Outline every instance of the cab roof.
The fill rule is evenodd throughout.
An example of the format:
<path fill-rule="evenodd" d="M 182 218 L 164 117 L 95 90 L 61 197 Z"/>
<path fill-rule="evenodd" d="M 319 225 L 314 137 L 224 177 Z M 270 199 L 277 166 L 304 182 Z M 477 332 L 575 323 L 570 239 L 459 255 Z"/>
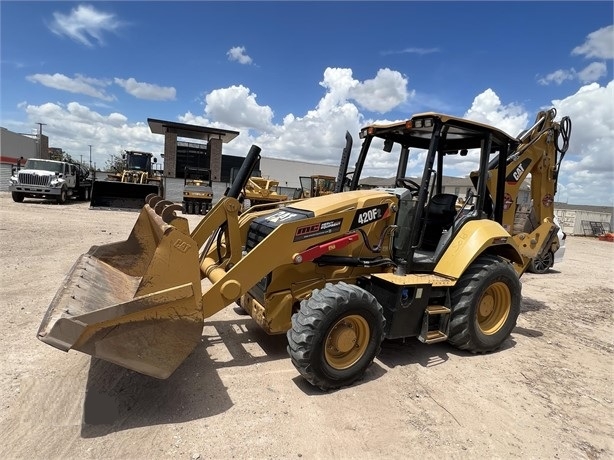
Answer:
<path fill-rule="evenodd" d="M 443 142 L 439 149 L 445 151 L 456 151 L 464 149 L 476 149 L 481 147 L 481 143 L 487 134 L 492 135 L 492 151 L 498 151 L 502 145 L 510 145 L 511 150 L 515 149 L 521 141 L 494 127 L 467 119 L 434 112 L 426 112 L 413 115 L 410 119 L 389 124 L 374 124 L 364 127 L 361 131 L 361 138 L 369 134 L 375 137 L 390 139 L 397 143 L 411 147 L 428 149 L 435 125 L 435 120 L 439 120 L 443 125 L 441 133 Z"/>

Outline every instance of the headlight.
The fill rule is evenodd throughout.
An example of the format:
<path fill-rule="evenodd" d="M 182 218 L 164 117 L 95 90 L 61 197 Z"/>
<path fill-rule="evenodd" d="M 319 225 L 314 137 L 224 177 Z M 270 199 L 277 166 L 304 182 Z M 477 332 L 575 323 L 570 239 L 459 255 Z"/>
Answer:
<path fill-rule="evenodd" d="M 18 180 L 16 176 L 11 176 L 9 180 L 11 185 L 15 185 L 18 184 Z"/>
<path fill-rule="evenodd" d="M 50 183 L 51 187 L 58 187 L 62 185 L 64 181 L 60 179 L 52 179 Z"/>

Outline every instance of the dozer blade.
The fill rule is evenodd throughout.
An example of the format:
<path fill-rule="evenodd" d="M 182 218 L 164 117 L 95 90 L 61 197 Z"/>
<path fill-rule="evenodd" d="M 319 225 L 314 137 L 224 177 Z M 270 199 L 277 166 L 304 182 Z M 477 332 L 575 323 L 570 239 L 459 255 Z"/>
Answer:
<path fill-rule="evenodd" d="M 197 245 L 189 234 L 187 220 L 174 214 L 180 207 L 158 197 L 149 197 L 149 203 L 144 206 L 127 241 L 92 247 L 89 252 L 80 256 L 68 274 L 49 307 L 38 332 L 38 339 L 63 351 L 73 349 L 156 378 L 167 378 L 187 357 L 201 340 L 203 321 L 201 283 Z"/>
<path fill-rule="evenodd" d="M 90 206 L 92 208 L 102 208 L 132 210 L 139 210 L 144 206 L 146 197 L 151 194 L 159 194 L 159 189 L 158 185 L 113 181 L 95 181 L 93 184 Z"/>

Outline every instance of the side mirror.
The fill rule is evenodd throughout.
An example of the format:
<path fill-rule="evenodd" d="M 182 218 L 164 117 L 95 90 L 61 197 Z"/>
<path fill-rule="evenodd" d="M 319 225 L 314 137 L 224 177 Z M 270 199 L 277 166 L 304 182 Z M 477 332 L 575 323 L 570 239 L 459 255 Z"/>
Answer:
<path fill-rule="evenodd" d="M 386 139 L 384 142 L 383 150 L 386 152 L 391 152 L 394 144 L 394 141 L 390 139 Z"/>

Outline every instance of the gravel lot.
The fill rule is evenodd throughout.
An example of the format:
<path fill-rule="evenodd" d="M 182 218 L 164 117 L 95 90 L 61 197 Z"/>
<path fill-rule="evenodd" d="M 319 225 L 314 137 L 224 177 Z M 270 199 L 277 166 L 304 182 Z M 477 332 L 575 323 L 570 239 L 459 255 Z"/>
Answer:
<path fill-rule="evenodd" d="M 31 200 L 17 205 L 6 192 L 0 192 L 0 248 L 3 261 L 0 280 L 1 306 L 4 318 L 0 343 L 2 366 L 0 373 L 0 458 L 88 459 L 227 458 L 395 458 L 505 458 L 614 459 L 614 336 L 613 332 L 614 280 L 614 244 L 582 237 L 568 237 L 565 260 L 546 275 L 523 275 L 523 305 L 519 322 L 505 346 L 497 353 L 475 356 L 460 352 L 446 344 L 425 345 L 413 339 L 405 342 L 387 342 L 362 383 L 334 392 L 322 393 L 313 389 L 300 377 L 287 356 L 285 336 L 266 336 L 249 317 L 239 316 L 232 307 L 222 311 L 206 322 L 202 343 L 169 380 L 152 379 L 73 351 L 64 353 L 37 340 L 36 332 L 51 300 L 74 261 L 91 246 L 126 239 L 136 219 L 135 212 L 90 210 L 87 203 L 72 202 L 64 206 Z M 201 218 L 188 216 L 192 228 Z"/>

